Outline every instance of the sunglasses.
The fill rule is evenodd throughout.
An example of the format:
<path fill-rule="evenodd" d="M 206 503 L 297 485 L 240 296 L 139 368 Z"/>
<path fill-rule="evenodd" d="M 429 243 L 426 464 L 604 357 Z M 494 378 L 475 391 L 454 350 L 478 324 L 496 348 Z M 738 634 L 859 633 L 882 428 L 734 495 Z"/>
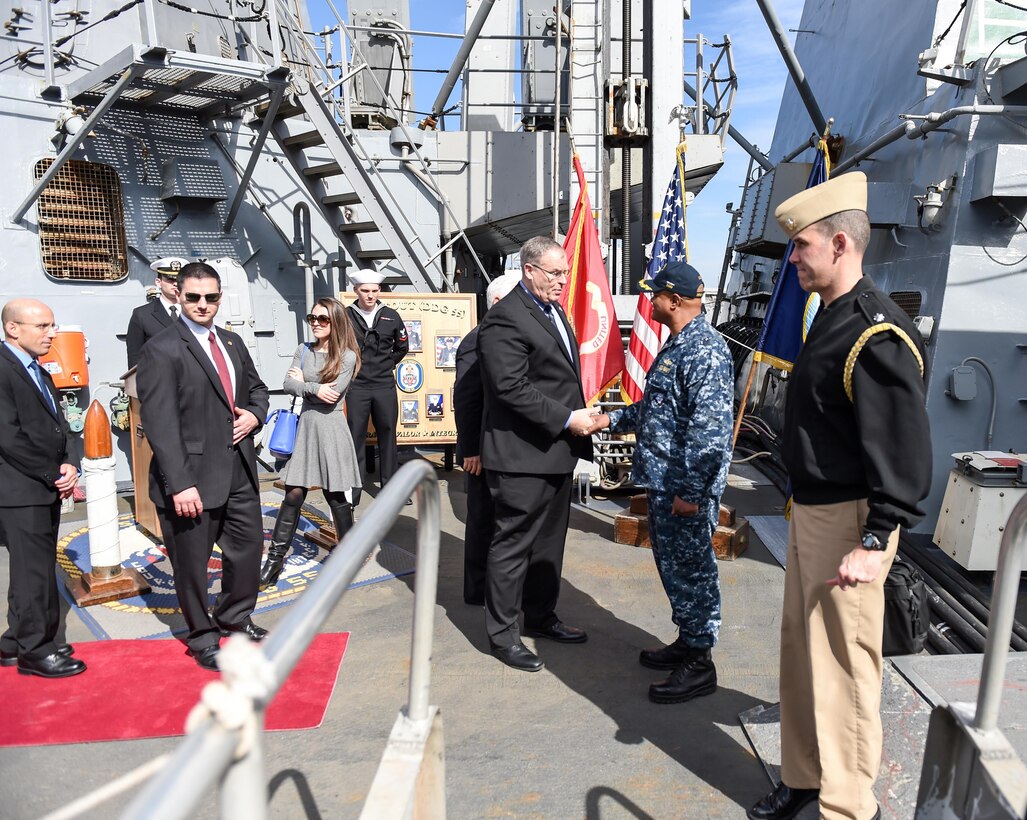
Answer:
<path fill-rule="evenodd" d="M 331 325 L 331 318 L 327 315 L 320 315 L 308 314 L 306 317 L 306 322 L 312 326 L 317 325 L 321 327 L 326 327 Z"/>
<path fill-rule="evenodd" d="M 193 304 L 197 304 L 203 299 L 209 304 L 216 304 L 220 301 L 223 294 L 220 292 L 215 292 L 207 294 L 187 293 L 184 294 L 184 298 L 187 303 Z"/>

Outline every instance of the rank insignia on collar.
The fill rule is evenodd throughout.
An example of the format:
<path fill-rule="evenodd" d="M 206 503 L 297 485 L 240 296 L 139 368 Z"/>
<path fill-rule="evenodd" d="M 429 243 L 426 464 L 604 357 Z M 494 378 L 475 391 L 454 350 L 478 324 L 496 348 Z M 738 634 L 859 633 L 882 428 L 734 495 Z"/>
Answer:
<path fill-rule="evenodd" d="M 876 323 L 883 322 L 885 318 L 884 314 L 880 313 L 875 313 L 873 319 Z"/>

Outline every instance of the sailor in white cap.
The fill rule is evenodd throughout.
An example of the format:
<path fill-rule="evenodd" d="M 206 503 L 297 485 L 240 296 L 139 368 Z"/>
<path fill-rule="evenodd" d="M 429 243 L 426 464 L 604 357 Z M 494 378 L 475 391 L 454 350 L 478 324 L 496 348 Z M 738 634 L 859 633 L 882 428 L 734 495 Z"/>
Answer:
<path fill-rule="evenodd" d="M 160 332 L 180 316 L 178 301 L 178 271 L 189 263 L 188 259 L 173 256 L 158 259 L 149 266 L 156 274 L 155 283 L 159 292 L 158 298 L 135 309 L 130 319 L 127 333 L 128 367 L 132 368 L 137 364 L 142 347 L 148 339 Z"/>
<path fill-rule="evenodd" d="M 405 325 L 399 314 L 379 300 L 384 274 L 373 271 L 359 271 L 350 275 L 357 298 L 347 309 L 361 353 L 360 370 L 352 382 L 346 400 L 348 422 L 356 451 L 360 477 L 365 475 L 366 440 L 369 420 L 373 420 L 378 442 L 381 483 L 383 487 L 398 467 L 396 436 L 398 405 L 396 396 L 395 367 L 407 355 L 409 347 Z"/>

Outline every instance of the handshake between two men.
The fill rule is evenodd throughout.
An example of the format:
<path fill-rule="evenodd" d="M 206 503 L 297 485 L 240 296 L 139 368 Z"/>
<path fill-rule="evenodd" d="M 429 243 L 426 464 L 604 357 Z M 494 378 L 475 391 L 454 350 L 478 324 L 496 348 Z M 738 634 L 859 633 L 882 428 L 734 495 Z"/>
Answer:
<path fill-rule="evenodd" d="M 572 434 L 578 436 L 587 436 L 609 427 L 609 416 L 596 408 L 582 408 L 572 412 L 568 427 Z"/>

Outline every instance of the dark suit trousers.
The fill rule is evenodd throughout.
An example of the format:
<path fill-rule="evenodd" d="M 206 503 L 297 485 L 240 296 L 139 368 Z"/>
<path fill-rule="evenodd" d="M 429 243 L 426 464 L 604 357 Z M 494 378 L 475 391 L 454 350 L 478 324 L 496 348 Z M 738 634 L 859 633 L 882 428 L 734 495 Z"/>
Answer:
<path fill-rule="evenodd" d="M 372 388 L 353 386 L 346 394 L 346 413 L 357 456 L 359 474 L 362 480 L 365 475 L 366 440 L 369 420 L 373 419 L 378 442 L 381 484 L 385 484 L 397 470 L 398 458 L 396 435 L 398 416 L 398 403 L 395 388 L 391 386 Z"/>
<path fill-rule="evenodd" d="M 483 598 L 485 593 L 485 586 L 487 559 L 494 533 L 495 525 L 493 502 L 484 473 L 477 475 L 467 473 L 466 478 L 466 498 L 467 506 L 465 526 L 464 553 L 464 599 L 470 601 Z"/>
<path fill-rule="evenodd" d="M 525 628 L 547 627 L 557 620 L 555 609 L 558 601 L 571 491 L 571 474 L 537 475 L 498 472 L 489 470 L 486 475 L 494 506 L 495 532 L 488 556 L 486 590 L 486 625 L 491 645 L 498 647 L 508 647 L 521 641 L 517 614 L 523 609 Z"/>
<path fill-rule="evenodd" d="M 55 652 L 60 610 L 56 579 L 56 546 L 60 516 L 60 501 L 49 505 L 0 508 L 0 539 L 7 545 L 10 558 L 10 580 L 8 594 L 8 628 L 0 638 L 0 650 L 7 655 L 14 655 L 36 661 Z"/>
<path fill-rule="evenodd" d="M 214 605 L 213 616 L 221 625 L 242 625 L 248 623 L 257 599 L 263 542 L 263 525 L 259 497 L 248 476 L 242 456 L 236 448 L 231 490 L 226 504 L 212 509 L 205 508 L 196 519 L 175 515 L 173 501 L 168 497 L 168 507 L 158 510 L 165 544 L 174 572 L 176 591 L 189 631 L 186 641 L 190 649 L 199 650 L 218 643 L 220 635 L 209 614 L 208 566 L 213 544 L 217 543 L 222 553 L 221 592 Z"/>

